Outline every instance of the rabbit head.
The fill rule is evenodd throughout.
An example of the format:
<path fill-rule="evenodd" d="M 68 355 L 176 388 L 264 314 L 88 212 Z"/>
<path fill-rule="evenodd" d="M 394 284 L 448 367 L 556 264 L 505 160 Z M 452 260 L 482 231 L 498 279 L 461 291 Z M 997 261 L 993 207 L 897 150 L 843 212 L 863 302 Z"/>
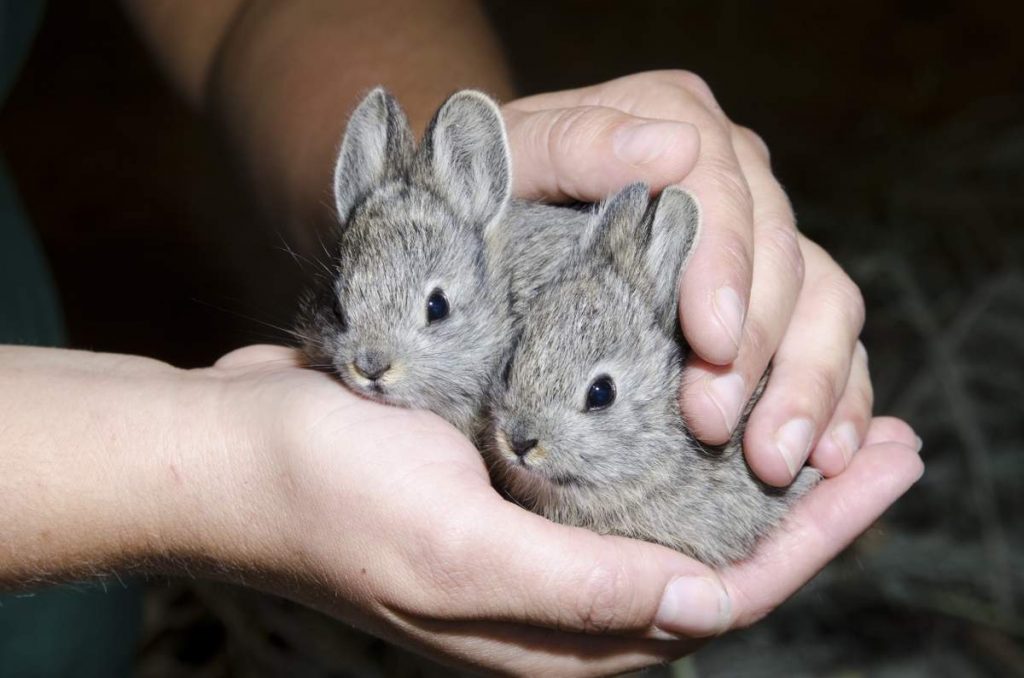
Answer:
<path fill-rule="evenodd" d="M 669 188 L 650 201 L 647 186 L 635 183 L 617 194 L 595 215 L 583 248 L 560 278 L 541 289 L 522 319 L 521 332 L 494 397 L 492 441 L 485 453 L 498 482 L 517 502 L 559 521 L 580 524 L 579 516 L 560 515 L 559 511 L 578 511 L 587 516 L 618 510 L 608 488 L 625 498 L 633 490 L 644 491 L 653 476 L 674 474 L 678 468 L 678 441 L 684 430 L 677 400 L 684 347 L 678 335 L 678 277 L 697 241 L 698 213 L 695 201 L 681 189 Z"/>
<path fill-rule="evenodd" d="M 506 298 L 484 253 L 488 230 L 499 220 L 510 199 L 511 182 L 509 152 L 500 112 L 491 100 L 479 92 L 463 91 L 452 95 L 436 113 L 418 149 L 405 116 L 392 96 L 378 87 L 366 97 L 351 116 L 334 172 L 334 199 L 339 222 L 331 263 L 332 275 L 306 296 L 297 325 L 309 363 L 332 370 L 355 392 L 384 403 L 432 410 L 467 432 L 500 360 L 510 331 Z"/>

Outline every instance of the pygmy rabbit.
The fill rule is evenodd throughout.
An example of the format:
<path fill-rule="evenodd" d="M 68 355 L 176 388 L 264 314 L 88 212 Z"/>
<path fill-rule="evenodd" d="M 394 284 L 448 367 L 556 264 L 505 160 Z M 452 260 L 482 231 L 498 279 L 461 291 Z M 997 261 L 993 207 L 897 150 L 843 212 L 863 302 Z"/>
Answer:
<path fill-rule="evenodd" d="M 751 400 L 730 442 L 718 449 L 702 446 L 685 426 L 679 407 L 681 371 L 687 348 L 679 331 L 677 290 L 680 273 L 698 238 L 699 210 L 689 193 L 670 187 L 650 201 L 646 185 L 634 184 L 619 193 L 595 216 L 584 245 L 565 262 L 563 274 L 542 288 L 524 310 L 520 336 L 494 396 L 493 429 L 485 451 L 496 485 L 521 505 L 554 521 L 660 543 L 715 566 L 748 557 L 757 542 L 820 477 L 816 470 L 804 469 L 788 489 L 769 488 L 756 479 L 746 465 L 741 444 L 745 420 L 758 395 Z"/>
<path fill-rule="evenodd" d="M 356 393 L 387 404 L 432 410 L 471 437 L 479 432 L 488 392 L 503 363 L 513 338 L 513 314 L 524 299 L 551 277 L 583 233 L 589 218 L 577 210 L 511 200 L 510 155 L 502 118 L 494 102 L 479 92 L 465 90 L 452 95 L 436 113 L 418 149 L 403 111 L 391 95 L 378 87 L 360 103 L 348 124 L 334 172 L 334 197 L 339 224 L 330 264 L 331 275 L 305 296 L 296 326 L 309 364 L 332 370 Z"/>

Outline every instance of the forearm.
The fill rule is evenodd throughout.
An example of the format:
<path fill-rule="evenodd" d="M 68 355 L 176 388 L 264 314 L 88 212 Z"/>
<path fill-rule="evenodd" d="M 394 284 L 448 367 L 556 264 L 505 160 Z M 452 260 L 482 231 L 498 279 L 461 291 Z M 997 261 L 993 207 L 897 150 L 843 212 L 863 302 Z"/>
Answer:
<path fill-rule="evenodd" d="M 21 347 L 0 347 L 0 586 L 13 589 L 39 583 L 129 569 L 163 570 L 187 560 L 230 560 L 238 544 L 226 539 L 242 505 L 229 495 L 241 484 L 225 483 L 224 435 L 209 423 L 217 419 L 217 383 L 156 361 L 129 356 Z"/>
<path fill-rule="evenodd" d="M 496 40 L 478 4 L 469 0 L 442 0 L 426 3 L 415 0 L 309 0 L 289 2 L 225 0 L 215 3 L 183 3 L 124 0 L 175 82 L 195 104 L 213 113 L 243 157 L 260 193 L 276 218 L 308 232 L 311 225 L 331 222 L 327 204 L 330 172 L 347 116 L 361 94 L 381 83 L 397 94 L 416 129 L 421 129 L 445 96 L 460 87 L 478 87 L 504 98 L 511 92 L 507 71 Z"/>

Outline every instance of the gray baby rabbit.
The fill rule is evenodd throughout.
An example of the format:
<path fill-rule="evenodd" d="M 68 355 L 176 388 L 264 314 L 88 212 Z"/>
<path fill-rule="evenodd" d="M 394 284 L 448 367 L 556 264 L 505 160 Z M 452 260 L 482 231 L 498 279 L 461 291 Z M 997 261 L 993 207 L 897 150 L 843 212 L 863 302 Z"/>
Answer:
<path fill-rule="evenodd" d="M 744 422 L 757 396 L 752 399 L 731 441 L 720 448 L 703 447 L 685 426 L 678 406 L 681 372 L 687 349 L 678 326 L 678 278 L 698 236 L 699 211 L 693 199 L 681 189 L 669 188 L 650 201 L 646 185 L 632 184 L 610 200 L 594 218 L 586 246 L 573 256 L 562 275 L 542 289 L 523 314 L 521 335 L 494 396 L 492 443 L 485 450 L 497 486 L 522 505 L 555 521 L 664 544 L 714 566 L 748 557 L 757 542 L 820 477 L 815 470 L 805 468 L 787 490 L 770 489 L 753 477 L 745 462 L 741 445 Z"/>
<path fill-rule="evenodd" d="M 339 225 L 330 263 L 331 275 L 305 296 L 295 328 L 310 364 L 333 370 L 355 393 L 392 405 L 433 410 L 471 437 L 478 431 L 489 390 L 512 342 L 514 308 L 557 270 L 559 260 L 574 248 L 589 219 L 579 211 L 511 200 L 510 152 L 498 106 L 482 93 L 467 90 L 452 95 L 436 113 L 418 149 L 404 114 L 392 95 L 378 87 L 361 102 L 349 121 L 334 172 L 334 196 Z"/>

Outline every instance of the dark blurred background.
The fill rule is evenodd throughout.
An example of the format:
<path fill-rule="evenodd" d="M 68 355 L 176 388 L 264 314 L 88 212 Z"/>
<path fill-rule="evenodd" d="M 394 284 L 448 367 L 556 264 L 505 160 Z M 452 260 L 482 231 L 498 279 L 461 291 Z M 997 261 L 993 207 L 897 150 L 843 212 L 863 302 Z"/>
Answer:
<path fill-rule="evenodd" d="M 1022 274 L 1024 197 L 1024 4 L 866 1 L 855 5 L 822 3 L 491 2 L 488 7 L 504 40 L 522 93 L 568 88 L 652 68 L 687 68 L 704 76 L 731 118 L 758 131 L 771 147 L 774 167 L 793 200 L 802 229 L 832 252 L 862 287 L 868 300 L 867 344 L 877 393 L 877 410 L 909 419 L 924 439 L 927 473 L 921 482 L 844 556 L 762 625 L 711 643 L 692 661 L 673 668 L 677 675 L 722 676 L 862 675 L 909 676 L 1024 675 L 1024 278 Z M 303 273 L 283 250 L 282 231 L 261 219 L 216 135 L 174 96 L 115 4 L 55 0 L 0 120 L 0 147 L 53 267 L 73 347 L 146 354 L 184 366 L 201 366 L 240 344 L 284 337 L 263 323 L 287 325 Z M 238 640 L 231 611 L 212 584 L 149 582 L 145 636 L 138 663 L 142 675 L 251 675 L 243 656 L 259 639 Z"/>

